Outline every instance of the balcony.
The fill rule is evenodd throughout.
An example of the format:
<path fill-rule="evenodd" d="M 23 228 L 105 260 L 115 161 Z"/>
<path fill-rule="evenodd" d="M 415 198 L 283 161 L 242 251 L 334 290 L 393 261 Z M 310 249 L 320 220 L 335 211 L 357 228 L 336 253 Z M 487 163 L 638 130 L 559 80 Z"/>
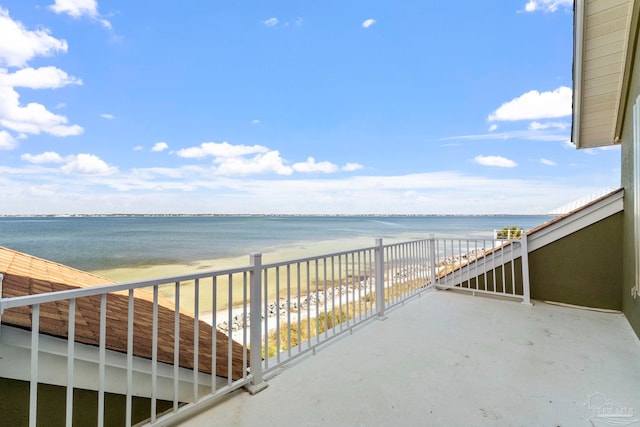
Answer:
<path fill-rule="evenodd" d="M 187 427 L 206 426 L 280 426 L 284 425 L 367 426 L 430 425 L 463 426 L 537 426 L 628 425 L 640 418 L 640 413 L 627 417 L 606 412 L 607 405 L 615 404 L 629 413 L 640 408 L 640 344 L 623 314 L 571 308 L 534 301 L 533 305 L 478 296 L 463 295 L 454 291 L 430 291 L 387 312 L 384 321 L 374 320 L 354 329 L 353 334 L 330 342 L 311 355 L 287 365 L 268 380 L 269 388 L 254 396 L 240 390 L 204 412 L 180 424 Z M 627 424 L 612 424 L 621 420 Z"/>
<path fill-rule="evenodd" d="M 4 276 L 0 278 L 4 298 L 0 299 L 1 330 L 0 348 L 5 356 L 0 365 L 0 386 L 12 394 L 21 389 L 30 398 L 12 403 L 12 419 L 35 426 L 44 416 L 61 424 L 133 425 L 143 421 L 156 426 L 182 421 L 195 412 L 243 387 L 255 394 L 269 386 L 264 379 L 277 373 L 282 367 L 369 322 L 385 318 L 385 311 L 436 288 L 501 297 L 529 303 L 526 240 L 506 241 L 432 238 L 385 245 L 379 238 L 374 246 L 263 265 L 260 254 L 250 255 L 250 265 L 226 270 L 208 271 L 141 282 L 84 286 L 84 282 L 100 278 L 9 250 L 0 251 Z M 59 401 L 58 410 L 48 410 L 52 401 Z M 86 401 L 98 401 L 86 409 Z"/>

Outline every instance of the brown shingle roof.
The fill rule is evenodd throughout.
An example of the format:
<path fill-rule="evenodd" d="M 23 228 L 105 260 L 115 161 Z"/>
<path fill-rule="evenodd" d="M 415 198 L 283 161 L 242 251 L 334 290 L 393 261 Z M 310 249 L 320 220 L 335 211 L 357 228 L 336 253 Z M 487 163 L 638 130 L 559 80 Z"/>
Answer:
<path fill-rule="evenodd" d="M 2 294 L 3 298 L 114 284 L 108 279 L 53 262 L 5 248 L 0 246 L 0 271 L 4 276 L 2 283 Z M 150 359 L 152 354 L 152 327 L 153 299 L 149 292 L 137 289 L 134 293 L 134 339 L 133 352 L 136 356 Z M 128 295 L 127 291 L 108 294 L 107 301 L 106 347 L 112 351 L 127 352 L 127 329 Z M 99 345 L 100 311 L 100 296 L 93 296 L 76 299 L 75 341 L 85 344 Z M 173 363 L 174 335 L 174 304 L 170 301 L 160 298 L 158 309 L 158 362 Z M 40 333 L 63 338 L 67 338 L 69 305 L 68 301 L 59 301 L 40 305 Z M 193 370 L 194 350 L 194 319 L 192 315 L 180 313 L 180 366 Z M 199 371 L 211 373 L 212 326 L 199 320 Z M 31 307 L 7 309 L 1 317 L 1 323 L 27 329 L 31 329 Z M 227 378 L 228 336 L 216 330 L 216 375 Z M 243 346 L 233 340 L 232 351 L 233 379 L 241 378 L 243 374 Z"/>

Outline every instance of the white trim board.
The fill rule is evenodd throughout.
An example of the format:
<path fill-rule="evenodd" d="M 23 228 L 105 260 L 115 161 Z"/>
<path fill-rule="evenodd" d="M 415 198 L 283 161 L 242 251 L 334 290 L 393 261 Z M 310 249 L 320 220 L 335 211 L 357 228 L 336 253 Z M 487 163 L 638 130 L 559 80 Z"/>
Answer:
<path fill-rule="evenodd" d="M 581 209 L 567 215 L 567 216 L 531 232 L 527 235 L 528 243 L 528 252 L 530 253 L 560 239 L 578 231 L 606 218 L 624 210 L 624 190 L 619 190 Z"/>

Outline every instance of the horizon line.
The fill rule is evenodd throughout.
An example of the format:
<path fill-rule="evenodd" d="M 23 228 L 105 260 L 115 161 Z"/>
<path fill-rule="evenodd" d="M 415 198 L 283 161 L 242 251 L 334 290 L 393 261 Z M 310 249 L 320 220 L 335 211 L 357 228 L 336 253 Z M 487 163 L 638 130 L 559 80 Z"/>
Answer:
<path fill-rule="evenodd" d="M 511 214 L 507 213 L 499 214 L 480 213 L 476 214 L 436 214 L 432 213 L 418 214 L 402 214 L 398 213 L 378 214 L 372 213 L 360 214 L 356 213 L 350 214 L 318 214 L 302 213 L 298 214 L 294 213 L 267 213 L 263 214 L 255 213 L 250 214 L 234 213 L 130 213 L 110 213 L 94 214 L 77 213 L 73 214 L 0 214 L 0 217 L 19 217 L 23 218 L 36 217 L 57 217 L 61 218 L 70 217 L 228 217 L 232 216 L 239 217 L 449 217 L 456 216 L 460 217 L 471 216 L 556 216 L 551 213 L 539 214 L 532 213 L 526 214 Z"/>

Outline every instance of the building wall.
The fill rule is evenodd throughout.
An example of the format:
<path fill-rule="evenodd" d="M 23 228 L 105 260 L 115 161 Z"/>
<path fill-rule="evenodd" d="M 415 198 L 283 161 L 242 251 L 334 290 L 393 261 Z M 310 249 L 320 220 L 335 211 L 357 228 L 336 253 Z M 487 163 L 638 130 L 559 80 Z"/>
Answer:
<path fill-rule="evenodd" d="M 622 255 L 621 242 L 623 214 L 618 213 L 529 253 L 530 287 L 531 299 L 559 302 L 583 306 L 622 310 Z"/>
<path fill-rule="evenodd" d="M 636 333 L 640 338 L 640 295 L 633 298 L 631 290 L 635 285 L 635 263 L 638 262 L 634 249 L 634 187 L 640 184 L 633 181 L 633 120 L 632 113 L 634 104 L 640 92 L 640 55 L 637 43 L 634 48 L 635 54 L 631 76 L 630 88 L 622 130 L 622 162 L 621 166 L 622 172 L 621 184 L 625 190 L 624 205 L 623 259 L 622 267 L 623 275 L 622 289 L 623 311 Z"/>
<path fill-rule="evenodd" d="M 0 425 L 15 426 L 27 426 L 29 414 L 29 382 L 4 378 L 0 378 Z M 65 387 L 42 384 L 38 384 L 37 426 L 65 426 L 66 392 Z M 97 424 L 98 393 L 94 391 L 74 389 L 74 405 L 73 426 L 91 426 Z M 125 426 L 126 406 L 126 396 L 109 393 L 105 393 L 105 426 Z M 151 400 L 146 398 L 132 397 L 132 412 L 133 424 L 147 420 L 150 416 Z M 160 413 L 172 407 L 172 402 L 157 401 L 157 412 Z"/>

